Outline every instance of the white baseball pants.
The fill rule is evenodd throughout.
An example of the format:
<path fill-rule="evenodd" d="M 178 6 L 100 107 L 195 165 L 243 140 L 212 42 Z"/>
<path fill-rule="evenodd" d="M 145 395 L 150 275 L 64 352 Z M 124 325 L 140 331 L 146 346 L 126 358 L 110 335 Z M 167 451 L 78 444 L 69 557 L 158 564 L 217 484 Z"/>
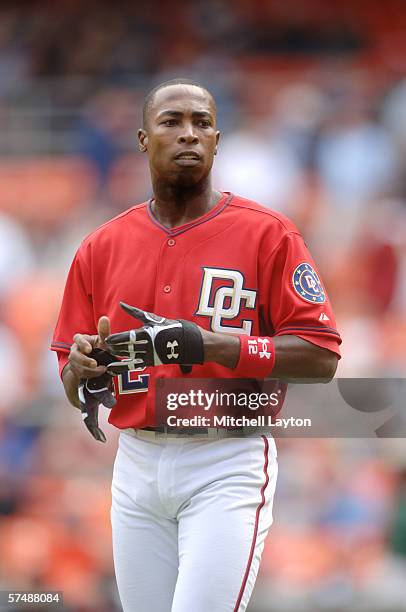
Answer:
<path fill-rule="evenodd" d="M 119 592 L 124 612 L 242 612 L 246 609 L 257 575 L 265 538 L 272 522 L 272 505 L 277 475 L 276 447 L 273 439 L 263 436 L 236 438 L 171 437 L 140 430 L 126 430 L 120 434 L 119 447 L 114 467 L 112 487 L 112 524 L 114 563 Z"/>

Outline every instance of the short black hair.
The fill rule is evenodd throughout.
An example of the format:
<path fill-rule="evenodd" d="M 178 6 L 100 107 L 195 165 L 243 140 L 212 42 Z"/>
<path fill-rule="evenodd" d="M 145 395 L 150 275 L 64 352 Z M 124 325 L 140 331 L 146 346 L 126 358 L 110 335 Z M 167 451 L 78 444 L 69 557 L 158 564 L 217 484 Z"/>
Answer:
<path fill-rule="evenodd" d="M 214 99 L 213 95 L 211 93 L 205 86 L 198 82 L 188 78 L 173 78 L 175 79 L 168 80 L 158 85 L 151 90 L 146 96 L 144 101 L 143 110 L 143 127 L 146 128 L 147 122 L 147 116 L 150 109 L 153 103 L 155 95 L 158 91 L 164 88 L 174 85 L 191 85 L 199 88 L 206 92 Z"/>

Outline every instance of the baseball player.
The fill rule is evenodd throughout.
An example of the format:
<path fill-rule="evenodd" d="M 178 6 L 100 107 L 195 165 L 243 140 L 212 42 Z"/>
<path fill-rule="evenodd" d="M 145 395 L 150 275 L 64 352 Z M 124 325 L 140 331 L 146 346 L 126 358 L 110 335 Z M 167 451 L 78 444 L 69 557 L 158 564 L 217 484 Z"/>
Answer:
<path fill-rule="evenodd" d="M 81 409 L 86 425 L 97 440 L 106 440 L 98 425 L 97 414 L 99 403 L 111 408 L 109 422 L 121 430 L 112 483 L 112 524 L 114 563 L 120 597 L 125 612 L 240 612 L 246 609 L 256 579 L 264 541 L 272 521 L 272 506 L 277 474 L 275 441 L 269 436 L 233 437 L 226 431 L 199 430 L 199 434 L 180 437 L 155 424 L 155 387 L 158 378 L 332 378 L 338 362 L 340 340 L 331 306 L 313 261 L 296 227 L 285 217 L 254 202 L 211 187 L 211 169 L 221 135 L 217 129 L 215 101 L 206 88 L 185 78 L 161 83 L 145 99 L 143 125 L 138 134 L 140 152 L 148 155 L 153 195 L 149 201 L 134 206 L 100 227 L 83 241 L 76 254 L 69 273 L 52 347 L 57 353 L 64 387 L 70 403 Z"/>

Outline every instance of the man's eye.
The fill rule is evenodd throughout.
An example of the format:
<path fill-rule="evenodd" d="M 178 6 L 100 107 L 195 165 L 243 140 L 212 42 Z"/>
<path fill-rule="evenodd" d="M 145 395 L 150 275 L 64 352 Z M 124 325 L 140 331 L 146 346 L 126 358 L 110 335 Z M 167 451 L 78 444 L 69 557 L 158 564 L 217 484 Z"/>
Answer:
<path fill-rule="evenodd" d="M 205 128 L 210 127 L 211 124 L 210 121 L 206 120 L 202 120 L 199 122 L 200 126 Z"/>
<path fill-rule="evenodd" d="M 174 119 L 169 119 L 162 122 L 162 124 L 166 126 L 172 126 L 176 125 L 176 120 Z"/>

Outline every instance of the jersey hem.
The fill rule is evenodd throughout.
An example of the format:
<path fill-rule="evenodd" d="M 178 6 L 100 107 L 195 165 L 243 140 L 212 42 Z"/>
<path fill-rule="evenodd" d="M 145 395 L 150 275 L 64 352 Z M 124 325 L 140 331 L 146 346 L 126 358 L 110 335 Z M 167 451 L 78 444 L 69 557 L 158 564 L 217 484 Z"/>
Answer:
<path fill-rule="evenodd" d="M 61 352 L 70 352 L 71 347 L 72 345 L 68 343 L 57 341 L 53 341 L 50 346 L 49 348 L 54 351 Z"/>
<path fill-rule="evenodd" d="M 276 335 L 288 331 L 290 332 L 295 331 L 299 331 L 304 332 L 308 331 L 310 333 L 320 333 L 331 334 L 337 336 L 341 341 L 341 337 L 337 330 L 333 328 L 326 327 L 310 326 L 303 327 L 295 326 L 290 326 L 288 327 L 284 327 L 279 329 L 275 334 Z"/>
<path fill-rule="evenodd" d="M 330 351 L 337 355 L 340 360 L 341 358 L 341 354 L 339 348 L 339 346 L 342 342 L 341 338 L 331 334 L 326 333 L 323 337 L 318 336 L 316 332 L 310 333 L 312 332 L 306 333 L 299 331 L 288 331 L 284 330 L 283 332 L 279 332 L 273 336 L 293 335 L 298 337 L 320 348 L 323 348 Z"/>

